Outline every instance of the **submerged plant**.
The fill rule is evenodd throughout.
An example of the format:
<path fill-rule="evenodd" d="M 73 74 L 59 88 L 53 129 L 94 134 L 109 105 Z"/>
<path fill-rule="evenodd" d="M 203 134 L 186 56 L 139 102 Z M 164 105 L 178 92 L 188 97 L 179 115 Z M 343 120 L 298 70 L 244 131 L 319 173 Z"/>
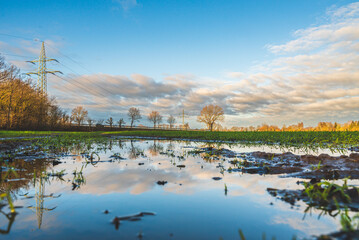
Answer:
<path fill-rule="evenodd" d="M 319 161 L 319 162 L 316 166 L 312 165 L 311 170 L 314 171 L 320 170 L 322 166 L 321 165 L 321 161 Z"/>
<path fill-rule="evenodd" d="M 328 204 L 334 205 L 334 201 L 336 200 L 340 200 L 345 203 L 350 203 L 351 199 L 348 193 L 349 187 L 347 184 L 347 178 L 343 180 L 344 182 L 342 186 L 328 181 L 323 181 L 316 183 L 313 184 L 304 182 L 303 184 L 305 188 L 304 193 L 309 197 L 310 201 L 314 201 L 317 202 L 322 205 L 330 205 Z M 357 194 L 359 193 L 357 188 L 354 186 L 350 186 L 352 190 L 355 190 Z"/>
<path fill-rule="evenodd" d="M 14 207 L 12 198 L 10 194 L 10 190 L 8 190 L 4 193 L 1 193 L 0 195 L 0 199 L 2 200 L 6 198 L 8 204 L 11 211 L 11 213 L 15 213 L 15 207 Z"/>

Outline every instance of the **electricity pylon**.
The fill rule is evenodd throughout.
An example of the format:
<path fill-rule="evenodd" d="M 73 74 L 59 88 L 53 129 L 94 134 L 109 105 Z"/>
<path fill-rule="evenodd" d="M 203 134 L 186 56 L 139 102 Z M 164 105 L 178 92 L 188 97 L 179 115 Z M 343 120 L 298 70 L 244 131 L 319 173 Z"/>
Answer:
<path fill-rule="evenodd" d="M 182 118 L 182 127 L 184 130 L 185 126 L 184 128 L 185 124 L 185 118 L 189 118 L 188 117 L 185 113 L 183 108 L 181 115 L 180 113 L 180 117 Z"/>
<path fill-rule="evenodd" d="M 38 63 L 38 68 L 37 72 L 30 72 L 25 74 L 29 75 L 33 74 L 38 76 L 38 81 L 37 83 L 38 87 L 43 94 L 46 94 L 47 92 L 47 74 L 49 73 L 55 75 L 55 73 L 62 73 L 61 71 L 51 70 L 47 69 L 46 64 L 46 62 L 52 61 L 59 62 L 55 59 L 49 58 L 46 57 L 45 49 L 45 45 L 43 41 L 42 44 L 40 55 L 38 60 L 28 61 L 26 61 L 33 64 Z"/>

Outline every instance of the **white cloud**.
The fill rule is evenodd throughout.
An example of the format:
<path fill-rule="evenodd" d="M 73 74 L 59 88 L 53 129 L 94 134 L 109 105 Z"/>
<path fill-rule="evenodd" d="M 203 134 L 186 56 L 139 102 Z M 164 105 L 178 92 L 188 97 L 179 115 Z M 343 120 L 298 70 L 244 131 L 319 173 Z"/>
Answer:
<path fill-rule="evenodd" d="M 243 77 L 244 75 L 244 73 L 240 72 L 227 72 L 226 75 L 226 77 L 230 78 L 239 79 Z"/>
<path fill-rule="evenodd" d="M 138 6 L 137 0 L 114 0 L 119 3 L 124 10 L 125 11 L 127 11 L 137 6 Z"/>
<path fill-rule="evenodd" d="M 359 3 L 353 3 L 345 6 L 327 11 L 327 23 L 302 29 L 296 31 L 292 40 L 280 45 L 271 45 L 267 48 L 274 53 L 273 59 L 253 67 L 252 73 L 244 73 L 236 71 L 227 72 L 223 78 L 216 79 L 186 74 L 167 75 L 162 79 L 156 79 L 139 74 L 127 76 L 103 74 L 76 76 L 71 76 L 69 83 L 52 77 L 53 90 L 61 105 L 69 108 L 81 104 L 96 113 L 110 114 L 114 112 L 125 113 L 130 106 L 138 107 L 145 113 L 154 110 L 160 111 L 163 115 L 178 114 L 184 108 L 187 114 L 194 116 L 198 114 L 203 106 L 210 104 L 216 104 L 223 107 L 231 124 L 242 125 L 256 125 L 266 122 L 270 124 L 289 124 L 301 121 L 310 124 L 315 124 L 319 121 L 335 120 L 340 121 L 352 120 L 358 116 L 359 87 Z M 6 48 L 15 53 L 33 53 L 32 45 L 24 44 L 25 48 L 21 49 L 13 49 L 9 46 L 0 42 L 0 50 Z M 138 2 L 132 0 L 132 5 Z"/>
<path fill-rule="evenodd" d="M 350 41 L 355 41 L 359 39 L 359 3 L 353 3 L 335 10 L 327 11 L 330 21 L 329 23 L 318 26 L 298 30 L 294 33 L 295 39 L 284 44 L 280 45 L 268 45 L 269 50 L 274 53 L 289 53 L 293 52 L 302 51 L 312 50 L 316 48 L 322 47 L 328 44 L 332 44 L 337 42 Z"/>

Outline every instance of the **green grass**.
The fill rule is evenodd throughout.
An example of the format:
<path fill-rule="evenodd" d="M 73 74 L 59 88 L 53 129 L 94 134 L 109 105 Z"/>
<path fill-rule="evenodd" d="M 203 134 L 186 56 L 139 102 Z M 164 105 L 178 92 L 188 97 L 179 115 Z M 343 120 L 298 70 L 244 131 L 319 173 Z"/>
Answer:
<path fill-rule="evenodd" d="M 147 131 L 130 131 L 108 132 L 69 132 L 47 131 L 0 131 L 0 138 L 19 137 L 44 136 L 53 135 L 61 135 L 85 138 L 88 137 L 97 137 L 109 135 L 127 136 L 150 137 L 162 137 L 170 139 L 181 139 L 204 140 L 232 141 L 237 142 L 248 142 L 268 144 L 272 144 L 295 145 L 299 144 L 306 145 L 316 145 L 323 146 L 327 145 L 336 146 L 351 146 L 359 144 L 359 132 L 355 131 L 351 132 L 331 132 L 327 131 L 317 132 L 219 132 L 197 131 L 172 131 L 151 130 Z"/>
<path fill-rule="evenodd" d="M 34 136 L 49 135 L 57 132 L 45 131 L 21 131 L 5 130 L 1 130 L 0 133 L 0 138 L 11 137 L 21 137 Z"/>
<path fill-rule="evenodd" d="M 0 130 L 0 138 L 6 138 L 25 137 L 33 137 L 40 136 L 59 135 L 70 135 L 75 136 L 79 135 L 84 136 L 94 136 L 99 135 L 104 132 L 73 132 L 53 131 L 26 131 L 6 130 Z"/>
<path fill-rule="evenodd" d="M 323 144 L 346 145 L 354 145 L 359 143 L 359 132 L 283 132 L 218 132 L 196 131 L 159 131 L 133 131 L 111 132 L 103 132 L 106 134 L 128 136 L 151 137 L 163 137 L 171 139 L 179 138 L 188 139 L 210 140 L 231 141 L 242 141 L 267 143 L 290 144 Z"/>

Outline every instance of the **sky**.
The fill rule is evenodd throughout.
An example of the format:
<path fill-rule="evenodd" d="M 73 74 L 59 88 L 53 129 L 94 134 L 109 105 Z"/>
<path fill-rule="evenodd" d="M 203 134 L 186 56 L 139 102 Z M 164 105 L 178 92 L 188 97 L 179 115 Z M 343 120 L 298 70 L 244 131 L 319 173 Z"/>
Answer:
<path fill-rule="evenodd" d="M 158 111 L 166 118 L 171 114 L 179 118 L 183 108 L 191 128 L 202 127 L 195 119 L 202 108 L 209 104 L 217 104 L 225 110 L 224 126 L 256 126 L 265 123 L 281 126 L 304 122 L 304 126 L 314 126 L 321 121 L 344 122 L 357 119 L 359 112 L 359 2 L 339 0 L 256 0 L 252 1 L 224 0 L 189 1 L 129 0 L 76 1 L 64 0 L 34 0 L 30 1 L 16 0 L 8 1 L 0 0 L 0 54 L 24 72 L 36 70 L 35 66 L 24 61 L 38 58 L 42 41 L 45 41 L 47 57 L 58 59 L 59 63 L 49 62 L 47 68 L 63 71 L 63 76 L 48 76 L 48 92 L 62 108 L 70 112 L 72 108 L 81 105 L 88 109 L 90 117 L 97 119 L 112 117 L 116 120 L 122 117 L 128 122 L 126 114 L 130 107 L 139 107 L 143 115 L 142 124 L 149 124 L 145 116 L 152 110 Z"/>

